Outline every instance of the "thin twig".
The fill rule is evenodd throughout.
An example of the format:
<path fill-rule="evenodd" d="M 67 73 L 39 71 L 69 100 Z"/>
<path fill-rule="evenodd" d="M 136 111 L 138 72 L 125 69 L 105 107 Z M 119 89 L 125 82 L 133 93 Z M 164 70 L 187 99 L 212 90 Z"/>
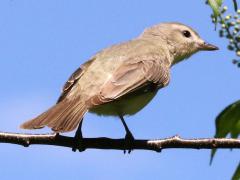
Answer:
<path fill-rule="evenodd" d="M 234 8 L 234 9 L 237 13 L 238 7 L 237 0 L 233 0 Z"/>
<path fill-rule="evenodd" d="M 172 148 L 177 148 L 200 149 L 206 149 L 225 148 L 229 148 L 231 149 L 236 148 L 240 149 L 240 139 L 222 138 L 210 138 L 188 139 L 183 139 L 178 136 L 174 136 L 169 138 L 156 140 L 135 140 L 129 144 L 130 143 L 126 143 L 124 139 L 112 139 L 103 137 L 97 138 L 83 138 L 81 142 L 81 148 L 79 145 L 79 149 L 85 148 L 88 149 L 110 149 L 121 150 L 130 149 L 137 150 L 135 149 L 144 150 L 151 150 L 159 152 L 163 149 Z M 0 132 L 0 143 L 10 143 L 15 144 L 22 145 L 26 147 L 36 144 L 43 145 L 52 145 L 72 148 L 75 141 L 73 137 L 69 137 L 56 134 L 24 134 L 12 133 Z"/>

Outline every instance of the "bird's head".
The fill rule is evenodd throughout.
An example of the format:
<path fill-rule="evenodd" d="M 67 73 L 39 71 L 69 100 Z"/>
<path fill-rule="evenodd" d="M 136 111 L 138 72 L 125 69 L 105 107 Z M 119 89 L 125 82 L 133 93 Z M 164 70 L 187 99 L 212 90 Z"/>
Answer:
<path fill-rule="evenodd" d="M 145 30 L 141 36 L 142 37 L 152 38 L 157 39 L 159 38 L 159 42 L 166 46 L 167 46 L 170 51 L 172 56 L 173 56 L 171 64 L 175 64 L 189 57 L 193 54 L 199 51 L 209 51 L 218 50 L 218 47 L 214 45 L 208 43 L 203 40 L 198 34 L 198 33 L 191 28 L 185 25 L 178 23 L 163 23 L 156 25 Z"/>

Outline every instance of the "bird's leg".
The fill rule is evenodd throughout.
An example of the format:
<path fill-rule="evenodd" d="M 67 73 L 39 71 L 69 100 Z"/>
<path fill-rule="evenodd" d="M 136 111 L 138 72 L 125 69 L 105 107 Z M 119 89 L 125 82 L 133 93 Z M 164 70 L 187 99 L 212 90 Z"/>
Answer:
<path fill-rule="evenodd" d="M 76 152 L 77 149 L 81 152 L 85 150 L 86 149 L 83 144 L 83 139 L 82 132 L 81 128 L 82 129 L 83 118 L 80 122 L 74 137 L 74 141 L 72 149 L 72 151 Z"/>
<path fill-rule="evenodd" d="M 126 143 L 126 147 L 129 147 L 128 152 L 129 153 L 133 150 L 130 148 L 132 144 L 134 141 L 134 137 L 130 131 L 122 115 L 119 115 L 119 116 L 124 127 L 126 132 L 125 139 Z M 124 150 L 124 154 L 126 151 L 127 150 Z"/>

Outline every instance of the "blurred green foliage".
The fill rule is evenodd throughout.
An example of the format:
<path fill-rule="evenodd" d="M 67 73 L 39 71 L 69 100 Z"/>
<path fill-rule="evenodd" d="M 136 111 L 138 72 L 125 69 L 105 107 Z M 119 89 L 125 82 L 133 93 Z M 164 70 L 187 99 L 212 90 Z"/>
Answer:
<path fill-rule="evenodd" d="M 240 100 L 236 102 L 235 102 L 227 107 L 217 116 L 216 121 L 216 131 L 215 138 L 223 138 L 228 136 L 229 135 L 233 138 L 238 138 L 238 137 L 240 134 Z M 211 163 L 216 152 L 216 149 L 213 149 L 211 155 Z"/>
<path fill-rule="evenodd" d="M 217 25 L 220 25 L 219 33 L 219 37 L 226 38 L 230 41 L 227 47 L 229 51 L 235 51 L 236 57 L 231 61 L 239 67 L 240 67 L 240 24 L 240 9 L 238 9 L 238 5 L 236 0 L 231 1 L 233 2 L 234 11 L 231 13 L 228 12 L 228 7 L 223 5 L 223 0 L 207 0 L 206 3 L 213 9 L 213 14 L 211 15 L 212 21 L 215 25 L 215 30 L 217 27 Z M 224 138 L 230 135 L 233 138 L 238 138 L 240 134 L 240 99 L 227 107 L 217 116 L 215 123 L 216 127 L 216 131 L 215 136 L 217 138 Z M 240 180 L 240 162 L 232 178 L 234 180 Z M 211 164 L 216 151 L 216 149 L 213 149 L 211 153 Z"/>
<path fill-rule="evenodd" d="M 236 56 L 236 58 L 232 59 L 233 64 L 236 64 L 239 68 L 240 66 L 240 17 L 240 9 L 237 9 L 237 2 L 233 0 L 234 7 L 235 11 L 230 13 L 227 11 L 229 11 L 227 6 L 222 6 L 223 4 L 222 0 L 208 0 L 206 3 L 212 8 L 213 12 L 212 16 L 211 14 L 212 21 L 215 25 L 215 29 L 219 24 L 220 26 L 219 33 L 219 37 L 228 39 L 229 41 L 228 47 L 227 45 L 228 50 L 235 52 Z"/>

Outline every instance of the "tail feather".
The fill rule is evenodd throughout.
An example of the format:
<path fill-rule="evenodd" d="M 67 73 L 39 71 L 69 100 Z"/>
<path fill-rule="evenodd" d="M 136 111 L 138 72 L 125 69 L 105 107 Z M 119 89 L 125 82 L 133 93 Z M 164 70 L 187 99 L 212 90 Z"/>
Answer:
<path fill-rule="evenodd" d="M 76 100 L 64 100 L 52 107 L 48 110 L 37 117 L 22 124 L 20 127 L 24 129 L 37 129 L 42 128 L 45 126 L 51 127 L 53 131 L 58 132 L 66 132 L 74 130 L 82 119 L 84 115 L 87 111 L 87 109 L 84 102 L 83 102 L 78 99 L 74 99 Z"/>

